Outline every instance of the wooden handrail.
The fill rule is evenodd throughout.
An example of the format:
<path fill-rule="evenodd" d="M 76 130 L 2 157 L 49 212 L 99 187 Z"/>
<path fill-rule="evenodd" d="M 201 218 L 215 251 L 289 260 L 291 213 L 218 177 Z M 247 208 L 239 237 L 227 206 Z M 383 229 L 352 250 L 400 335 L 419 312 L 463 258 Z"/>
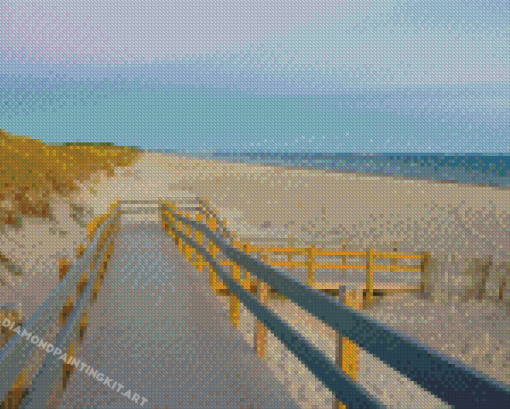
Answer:
<path fill-rule="evenodd" d="M 315 269 L 329 265 L 325 263 L 316 262 L 314 257 L 322 255 L 340 255 L 344 264 L 345 256 L 356 256 L 363 257 L 368 253 L 370 257 L 370 275 L 375 267 L 372 262 L 374 253 L 371 248 L 366 252 L 347 252 L 344 245 L 343 251 L 316 249 L 313 245 L 305 249 L 287 248 L 264 248 L 260 246 L 252 246 L 250 242 L 243 243 L 239 241 L 231 240 L 233 246 L 244 250 L 247 254 L 260 253 L 260 260 L 269 265 L 286 265 L 291 267 L 304 265 L 308 266 L 308 279 L 309 285 L 313 285 L 315 281 Z M 336 362 L 348 375 L 355 379 L 358 371 L 359 353 L 359 347 L 354 343 L 338 334 L 336 348 L 337 353 Z M 267 352 L 268 330 L 262 321 L 256 320 L 256 333 L 254 339 L 255 352 L 263 359 L 267 359 Z M 196 216 L 197 221 L 205 220 L 207 225 L 214 231 L 222 230 L 226 233 L 226 221 L 219 223 L 214 211 L 209 210 L 206 201 L 201 200 L 201 213 Z M 363 308 L 363 292 L 358 289 L 343 287 L 344 291 L 340 291 L 340 298 L 345 304 L 358 309 Z M 240 327 L 240 300 L 234 293 L 230 293 L 230 320 L 235 327 Z M 186 237 L 193 239 L 193 231 L 188 223 L 184 227 L 182 221 L 172 227 L 165 221 L 162 226 L 173 236 L 174 229 L 184 233 Z M 270 287 L 264 282 L 257 279 L 258 298 L 263 305 L 267 305 Z M 231 267 L 234 281 L 241 282 L 241 270 L 239 264 L 229 260 L 219 260 L 219 265 Z M 287 253 L 289 261 L 285 262 L 271 261 L 271 253 Z M 210 284 L 214 288 L 219 284 L 216 271 L 209 264 Z M 209 239 L 209 254 L 216 259 L 219 250 L 213 241 Z M 305 262 L 291 262 L 291 256 L 296 253 L 300 255 L 307 255 L 309 259 Z M 180 242 L 179 248 L 188 261 L 192 261 L 188 255 L 189 249 Z M 195 231 L 196 241 L 199 245 L 203 245 L 203 233 Z M 335 398 L 332 405 L 334 409 L 347 407 Z M 353 266 L 341 265 L 335 267 L 346 268 L 363 268 L 366 266 Z M 203 264 L 197 254 L 198 265 L 201 272 Z M 247 285 L 251 286 L 250 273 L 247 272 Z M 178 212 L 175 205 L 171 209 Z M 191 215 L 187 215 L 186 219 L 192 219 Z M 175 218 L 169 221 L 175 223 Z M 161 209 L 164 213 L 164 205 Z"/>
<path fill-rule="evenodd" d="M 202 247 L 198 250 L 198 241 L 193 240 L 193 231 L 186 230 L 186 234 L 179 234 L 180 241 L 189 238 L 194 247 L 207 257 L 210 274 L 216 278 L 210 282 L 215 290 L 218 285 L 216 272 L 211 264 L 220 271 L 223 278 L 234 290 L 227 288 L 230 299 L 230 318 L 234 326 L 239 326 L 240 310 L 240 298 L 255 312 L 256 318 L 265 313 L 264 323 L 257 320 L 257 333 L 255 339 L 255 348 L 259 356 L 266 357 L 267 333 L 266 323 L 284 344 L 290 349 L 335 393 L 334 408 L 345 408 L 345 404 L 335 398 L 342 397 L 353 404 L 371 399 L 366 392 L 355 392 L 345 383 L 341 390 L 331 382 L 331 365 L 311 348 L 298 339 L 285 337 L 292 331 L 286 323 L 272 315 L 266 308 L 261 308 L 266 304 L 270 288 L 257 277 L 255 281 L 261 303 L 255 304 L 243 288 L 251 290 L 252 281 L 241 281 L 237 263 L 247 267 L 253 265 L 253 261 L 232 249 L 236 248 L 247 253 L 260 253 L 259 274 L 299 305 L 308 310 L 338 332 L 343 332 L 379 358 L 450 404 L 464 402 L 464 396 L 454 391 L 445 393 L 440 384 L 443 376 L 451 380 L 460 379 L 463 385 L 475 385 L 480 389 L 473 394 L 483 401 L 491 400 L 494 404 L 501 399 L 507 400 L 510 395 L 509 389 L 482 379 L 460 365 L 454 365 L 437 354 L 431 354 L 411 342 L 403 335 L 384 327 L 377 326 L 361 317 L 332 304 L 330 300 L 318 297 L 304 286 L 283 275 L 273 280 L 272 275 L 279 272 L 264 265 L 307 265 L 309 273 L 309 284 L 315 281 L 315 269 L 325 265 L 316 261 L 316 256 L 321 255 L 321 250 L 312 245 L 306 249 L 300 249 L 298 255 L 308 255 L 306 262 L 279 262 L 270 260 L 271 249 L 289 255 L 296 255 L 295 249 L 255 246 L 231 238 L 230 246 L 225 242 L 215 241 L 218 235 L 211 234 L 213 227 L 216 233 L 221 232 L 226 236 L 226 224 L 219 223 L 214 213 L 202 207 L 206 219 L 215 219 L 205 228 L 190 217 L 172 216 L 179 213 L 174 205 L 161 205 L 163 213 L 166 206 L 173 209 L 167 212 L 170 217 L 163 225 L 170 235 L 174 235 L 176 231 L 182 232 L 184 228 L 175 226 L 176 222 L 193 225 L 197 232 L 201 230 L 209 239 L 209 252 Z M 363 308 L 362 293 L 366 293 L 365 305 L 371 305 L 374 293 L 373 274 L 375 270 L 395 271 L 397 267 L 405 271 L 415 271 L 423 273 L 421 290 L 425 288 L 427 267 L 430 256 L 429 251 L 420 256 L 396 253 L 396 243 L 393 252 L 376 252 L 371 247 L 363 252 L 346 252 L 345 241 L 341 252 L 331 251 L 324 255 L 342 255 L 341 268 L 366 268 L 365 289 L 341 287 L 340 291 L 342 302 L 355 308 Z M 347 374 L 355 379 L 357 368 L 358 346 L 338 333 L 337 352 L 337 362 Z M 398 351 L 378 347 L 373 343 L 367 341 L 367 333 L 375 339 L 387 337 L 386 341 L 398 345 Z M 418 259 L 422 261 L 419 268 L 411 266 L 398 266 L 397 261 L 401 258 Z M 346 256 L 357 256 L 366 260 L 366 265 L 353 266 L 345 264 Z M 221 249 L 235 258 L 236 262 L 225 260 L 215 254 Z M 422 361 L 433 369 L 438 368 L 439 374 L 425 370 L 416 370 Z M 374 265 L 375 258 L 387 258 L 394 261 L 389 265 Z M 332 315 L 323 315 L 327 309 L 335 309 L 342 319 Z M 222 265 L 232 266 L 232 278 L 222 269 Z M 399 350 L 407 357 L 407 366 L 401 362 Z M 353 325 L 344 325 L 344 318 L 352 321 Z M 180 251 L 186 253 L 186 246 L 180 245 Z M 345 396 L 344 387 L 353 394 Z M 446 373 L 440 368 L 451 365 Z M 432 381 L 423 374 L 433 375 Z M 330 368 L 325 373 L 321 368 Z M 300 346 L 294 348 L 294 341 Z M 363 327 L 363 331 L 356 330 Z"/>
<path fill-rule="evenodd" d="M 46 306 L 46 314 L 43 315 L 47 325 L 53 318 L 58 319 L 60 325 L 59 336 L 70 329 L 65 326 L 74 309 L 78 308 L 81 312 L 84 304 L 80 305 L 76 302 L 83 296 L 85 287 L 88 282 L 87 268 L 84 267 L 81 279 L 77 275 L 80 270 L 74 269 L 71 277 L 67 277 L 72 269 L 69 258 L 60 258 L 58 267 L 59 273 L 59 278 L 62 291 L 65 291 L 60 298 L 65 301 L 61 304 L 57 300 L 58 309 L 55 318 L 50 311 L 55 311 L 55 308 Z M 33 380 L 27 379 L 26 363 L 20 363 L 21 367 L 13 364 L 13 358 L 25 348 L 14 340 L 11 357 L 7 355 L 2 357 L 10 369 L 5 371 L 9 379 L 13 379 L 13 375 L 17 375 L 12 386 L 5 382 L 2 387 L 4 396 L 0 401 L 0 407 L 18 407 L 22 404 L 22 400 L 27 393 L 31 392 L 28 387 Z M 119 229 L 118 212 L 114 217 L 115 222 L 112 229 L 110 225 L 101 232 L 101 237 L 96 240 L 99 244 L 95 252 L 96 256 L 90 266 L 97 265 L 97 256 L 103 253 L 106 240 L 110 239 L 104 259 L 99 262 L 99 271 L 93 288 L 97 296 L 98 285 L 103 278 L 108 260 L 113 251 L 114 236 Z M 118 200 L 110 206 L 109 212 L 94 219 L 89 225 L 88 233 L 92 244 L 95 235 L 103 222 L 109 218 L 118 204 Z M 64 360 L 62 372 L 64 389 L 71 367 Z M 81 244 L 76 247 L 77 260 L 82 258 L 87 251 L 86 245 Z M 86 328 L 87 322 L 86 311 L 81 318 L 79 329 L 81 338 Z M 67 351 L 74 355 L 72 342 Z M 38 392 L 45 389 L 39 384 Z M 29 321 L 28 326 L 34 327 L 34 323 Z M 92 296 L 89 301 L 93 300 Z"/>
<path fill-rule="evenodd" d="M 342 250 L 318 248 L 312 245 L 305 248 L 287 247 L 253 246 L 249 241 L 231 240 L 231 244 L 247 254 L 259 254 L 262 261 L 272 266 L 307 267 L 308 271 L 308 284 L 312 287 L 315 283 L 315 272 L 317 268 L 340 269 L 366 269 L 366 280 L 365 289 L 344 286 L 340 288 L 340 300 L 353 308 L 361 309 L 372 304 L 374 287 L 373 276 L 373 271 L 396 271 L 398 259 L 422 259 L 422 266 L 399 266 L 401 270 L 412 272 L 422 272 L 425 281 L 426 264 L 430 253 L 422 255 L 397 253 L 395 246 L 394 252 L 377 252 L 370 248 L 365 251 L 347 251 L 344 238 Z M 336 362 L 351 378 L 356 379 L 359 362 L 359 347 L 354 343 L 338 334 L 336 348 Z M 204 221 L 213 231 L 226 233 L 227 220 L 220 222 L 216 216 L 217 212 L 210 208 L 207 201 L 200 199 L 200 206 L 201 212 L 194 217 L 198 221 Z M 262 359 L 267 359 L 267 340 L 268 330 L 264 323 L 257 320 L 254 349 Z M 240 300 L 234 293 L 230 293 L 230 319 L 235 328 L 240 326 Z M 270 287 L 265 282 L 257 280 L 258 297 L 263 305 L 267 305 Z M 219 260 L 219 265 L 231 267 L 233 276 L 236 281 L 241 282 L 241 273 L 240 266 L 235 262 L 228 260 Z M 177 230 L 184 233 L 186 237 L 193 239 L 193 232 L 190 225 L 178 221 Z M 319 256 L 342 256 L 341 264 L 333 264 L 329 262 L 319 262 L 315 260 Z M 215 288 L 220 284 L 215 270 L 209 265 L 210 281 L 211 287 Z M 346 264 L 347 257 L 366 259 L 366 265 L 352 265 Z M 271 254 L 287 254 L 289 261 L 271 261 Z M 209 252 L 214 259 L 219 250 L 213 241 L 209 239 Z M 374 265 L 373 260 L 377 258 L 394 260 L 391 265 Z M 186 256 L 188 261 L 192 261 L 189 255 L 190 248 L 180 242 L 180 251 Z M 334 398 L 332 407 L 336 409 L 347 407 L 341 402 Z M 203 233 L 196 230 L 196 240 L 199 245 L 203 245 Z M 307 256 L 307 261 L 292 261 L 292 256 Z M 202 272 L 203 263 L 197 252 L 197 266 Z M 251 286 L 250 272 L 247 273 L 246 285 Z M 165 222 L 165 230 L 172 231 L 169 225 Z M 181 214 L 175 205 L 171 209 Z M 366 301 L 363 301 L 363 292 L 366 292 Z M 192 216 L 188 214 L 186 218 L 192 220 Z M 426 283 L 422 282 L 422 288 Z"/>

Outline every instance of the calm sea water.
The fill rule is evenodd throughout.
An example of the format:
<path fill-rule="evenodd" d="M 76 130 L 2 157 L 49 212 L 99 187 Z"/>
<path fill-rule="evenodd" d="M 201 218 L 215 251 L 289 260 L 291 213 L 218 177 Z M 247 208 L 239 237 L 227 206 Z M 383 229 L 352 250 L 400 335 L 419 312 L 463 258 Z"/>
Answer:
<path fill-rule="evenodd" d="M 189 155 L 203 158 L 214 159 L 236 163 L 256 163 L 269 164 L 281 166 L 302 167 L 327 170 L 336 170 L 357 173 L 367 173 L 391 176 L 401 176 L 419 179 L 455 182 L 469 184 L 481 184 L 489 186 L 510 187 L 510 176 L 508 172 L 510 165 L 510 155 L 454 154 L 423 154 L 381 153 L 377 154 L 329 153 L 288 153 L 217 152 L 195 153 Z M 173 150 L 148 150 L 152 152 L 162 152 L 182 154 L 187 154 Z"/>

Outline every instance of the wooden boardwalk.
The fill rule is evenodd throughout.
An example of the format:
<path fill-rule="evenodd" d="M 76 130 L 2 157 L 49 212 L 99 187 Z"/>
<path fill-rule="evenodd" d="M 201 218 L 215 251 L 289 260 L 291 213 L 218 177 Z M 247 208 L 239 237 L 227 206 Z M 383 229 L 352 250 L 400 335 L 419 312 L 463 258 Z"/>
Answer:
<path fill-rule="evenodd" d="M 142 406 L 148 408 L 209 407 L 298 408 L 296 404 L 289 398 L 282 384 L 273 378 L 270 371 L 228 320 L 210 287 L 207 273 L 200 273 L 187 261 L 158 223 L 139 222 L 135 223 L 123 222 L 116 240 L 114 255 L 111 260 L 96 303 L 92 307 L 89 325 L 83 343 L 75 353 L 82 361 L 124 385 L 124 390 L 129 389 L 150 400 Z M 139 405 L 123 399 L 121 395 L 76 369 L 71 376 L 60 408 L 101 407 L 128 409 Z"/>

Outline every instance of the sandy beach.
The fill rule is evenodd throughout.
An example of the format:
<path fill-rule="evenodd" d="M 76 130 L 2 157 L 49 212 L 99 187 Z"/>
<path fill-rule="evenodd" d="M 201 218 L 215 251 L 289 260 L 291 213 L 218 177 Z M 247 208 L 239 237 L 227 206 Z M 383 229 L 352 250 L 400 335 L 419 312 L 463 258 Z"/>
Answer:
<path fill-rule="evenodd" d="M 73 263 L 76 245 L 86 242 L 85 223 L 97 215 L 105 213 L 116 198 L 145 199 L 191 194 L 207 198 L 241 239 L 293 237 L 311 241 L 348 239 L 349 249 L 363 250 L 370 246 L 377 250 L 391 250 L 395 239 L 398 243 L 398 250 L 410 253 L 428 251 L 432 253 L 434 269 L 432 287 L 437 300 L 443 300 L 444 307 L 433 309 L 434 303 L 425 301 L 389 299 L 369 313 L 390 324 L 394 321 L 409 322 L 413 309 L 429 315 L 429 320 L 408 330 L 402 325 L 396 327 L 449 354 L 503 382 L 509 382 L 509 342 L 504 330 L 509 324 L 508 301 L 496 301 L 501 280 L 509 277 L 510 247 L 510 189 L 412 180 L 321 171 L 300 170 L 250 164 L 228 163 L 168 154 L 148 153 L 129 167 L 116 169 L 113 178 L 99 172 L 92 180 L 80 184 L 80 190 L 65 198 L 53 198 L 53 220 L 26 218 L 22 227 L 5 226 L 0 233 L 0 251 L 19 266 L 23 274 L 15 276 L 1 263 L 0 304 L 22 302 L 24 319 L 30 317 L 58 282 L 58 258 L 67 256 Z M 492 261 L 487 288 L 487 305 L 476 304 L 476 308 L 452 309 L 451 303 L 479 284 L 480 272 L 475 259 L 491 255 Z M 471 327 L 486 331 L 477 347 L 476 341 L 453 335 L 444 324 L 452 320 L 459 323 L 459 329 L 469 320 Z M 310 398 L 302 407 L 314 407 Z M 430 341 L 441 339 L 441 333 L 448 343 Z M 415 308 L 400 308 L 411 302 Z M 484 325 L 489 319 L 498 326 Z"/>
<path fill-rule="evenodd" d="M 359 175 L 334 172 L 287 169 L 280 167 L 218 162 L 213 165 L 207 160 L 169 155 L 153 154 L 153 161 L 158 170 L 165 170 L 169 188 L 180 190 L 191 189 L 194 193 L 209 198 L 212 204 L 242 238 L 257 237 L 285 237 L 289 235 L 316 240 L 347 238 L 350 248 L 363 250 L 369 247 L 384 250 L 393 248 L 393 241 L 397 240 L 399 251 L 412 252 L 431 251 L 440 276 L 435 278 L 435 284 L 448 282 L 449 295 L 459 295 L 466 286 L 475 285 L 478 278 L 474 259 L 491 255 L 493 263 L 487 289 L 492 296 L 496 294 L 499 281 L 508 273 L 510 233 L 510 213 L 507 208 L 510 201 L 510 189 L 424 181 L 373 175 Z"/>

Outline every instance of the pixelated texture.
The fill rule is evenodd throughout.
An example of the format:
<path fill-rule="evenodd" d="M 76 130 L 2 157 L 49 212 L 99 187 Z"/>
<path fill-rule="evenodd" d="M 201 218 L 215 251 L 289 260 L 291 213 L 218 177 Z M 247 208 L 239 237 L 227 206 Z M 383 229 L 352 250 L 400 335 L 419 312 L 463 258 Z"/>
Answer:
<path fill-rule="evenodd" d="M 118 244 L 98 300 L 91 313 L 90 324 L 81 352 L 81 359 L 124 385 L 150 399 L 147 405 L 160 408 L 212 406 L 218 407 L 297 407 L 282 392 L 270 374 L 264 372 L 261 363 L 227 320 L 220 313 L 220 306 L 209 288 L 206 276 L 200 275 L 179 251 L 157 223 L 145 223 L 133 224 L 125 223 L 117 239 Z M 69 388 L 61 407 L 66 408 L 103 406 L 125 408 L 129 403 L 97 381 L 77 372 L 70 381 Z"/>
<path fill-rule="evenodd" d="M 45 2 L 0 0 L 0 301 L 2 316 L 26 322 L 59 283 L 59 261 L 76 262 L 76 245 L 86 243 L 87 225 L 115 200 L 197 195 L 206 197 L 244 241 L 288 244 L 287 240 L 340 249 L 345 238 L 349 249 L 391 251 L 410 253 L 431 252 L 426 300 L 410 295 L 377 298 L 366 314 L 505 384 L 510 384 L 508 291 L 510 275 L 509 114 L 510 79 L 509 6 L 506 0 L 349 1 L 191 2 L 166 1 L 136 2 L 57 0 Z M 158 214 L 123 215 L 125 222 L 78 357 L 152 400 L 144 407 L 217 406 L 284 407 L 284 395 L 305 408 L 331 407 L 331 394 L 269 333 L 267 362 L 258 361 L 253 352 L 255 318 L 241 305 L 240 329 L 231 328 L 227 297 L 215 297 L 207 283 L 207 271 L 199 275 L 157 225 Z M 439 407 L 439 401 L 362 350 L 357 381 L 389 407 Z M 78 371 L 73 374 L 60 407 L 136 407 Z M 268 304 L 333 359 L 334 332 L 289 301 L 271 299 Z M 316 281 L 363 285 L 364 271 L 316 269 Z M 375 274 L 376 286 L 418 286 L 420 276 L 400 270 Z M 170 150 L 178 155 L 118 149 L 111 144 Z M 287 270 L 297 279 L 307 283 L 306 269 Z M 183 156 L 212 150 L 223 151 L 223 155 Z M 107 142 L 101 146 L 76 146 L 76 142 Z M 0 346 L 9 340 L 8 332 L 2 329 Z M 271 151 L 272 155 L 253 155 L 254 151 Z M 28 373 L 36 371 L 33 357 Z M 232 155 L 232 149 L 251 154 Z M 73 141 L 75 146 L 53 145 Z"/>

